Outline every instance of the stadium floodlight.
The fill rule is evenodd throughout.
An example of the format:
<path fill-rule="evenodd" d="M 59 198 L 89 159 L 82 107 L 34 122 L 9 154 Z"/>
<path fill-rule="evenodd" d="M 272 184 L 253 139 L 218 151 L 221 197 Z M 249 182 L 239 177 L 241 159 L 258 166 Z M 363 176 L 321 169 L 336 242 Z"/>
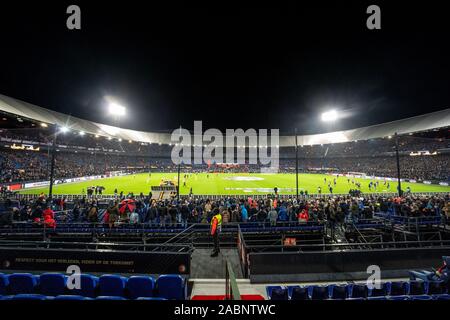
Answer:
<path fill-rule="evenodd" d="M 60 128 L 60 131 L 63 133 L 67 133 L 69 130 L 69 128 L 65 126 L 64 126 Z"/>
<path fill-rule="evenodd" d="M 80 131 L 79 134 L 80 136 L 84 136 L 85 134 L 85 132 L 84 131 Z"/>
<path fill-rule="evenodd" d="M 40 125 L 41 127 L 46 128 L 49 126 L 47 124 L 42 122 Z"/>
<path fill-rule="evenodd" d="M 338 114 L 336 110 L 332 110 L 322 113 L 321 118 L 321 120 L 325 122 L 329 122 L 336 121 L 338 117 Z"/>
<path fill-rule="evenodd" d="M 126 108 L 118 103 L 112 102 L 110 103 L 109 104 L 108 109 L 110 114 L 116 116 L 124 116 L 126 113 Z"/>

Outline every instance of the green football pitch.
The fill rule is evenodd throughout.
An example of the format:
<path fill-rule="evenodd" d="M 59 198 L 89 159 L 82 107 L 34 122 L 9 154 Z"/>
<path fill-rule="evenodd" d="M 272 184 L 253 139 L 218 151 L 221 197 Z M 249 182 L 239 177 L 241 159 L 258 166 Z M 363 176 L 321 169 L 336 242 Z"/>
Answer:
<path fill-rule="evenodd" d="M 194 195 L 230 195 L 263 194 L 273 193 L 274 187 L 278 188 L 280 194 L 295 194 L 296 183 L 294 174 L 230 173 L 209 173 L 189 174 L 185 180 L 183 172 L 180 177 L 180 194 L 189 194 L 191 188 Z M 103 194 L 113 194 L 116 187 L 118 192 L 123 191 L 125 195 L 131 192 L 137 194 L 141 193 L 148 194 L 152 186 L 158 186 L 162 179 L 177 181 L 177 173 L 146 173 L 101 179 L 82 182 L 54 185 L 54 194 L 85 194 L 87 187 L 100 185 L 105 187 Z M 333 183 L 334 176 L 322 174 L 299 174 L 299 189 L 315 195 L 318 191 L 318 187 L 322 188 L 322 193 L 329 193 L 328 184 L 331 180 L 333 187 L 333 193 L 348 193 L 350 189 L 355 189 L 354 184 L 348 182 L 346 177 L 339 177 L 335 187 Z M 450 192 L 450 186 L 430 185 L 418 183 L 408 183 L 402 182 L 402 189 L 405 190 L 409 186 L 412 192 Z M 396 192 L 397 183 L 391 180 L 389 188 L 380 181 L 377 192 Z M 375 192 L 373 188 L 369 190 L 370 179 L 358 179 L 354 180 L 361 182 L 361 192 Z M 20 193 L 31 194 L 48 193 L 48 187 L 23 190 Z"/>

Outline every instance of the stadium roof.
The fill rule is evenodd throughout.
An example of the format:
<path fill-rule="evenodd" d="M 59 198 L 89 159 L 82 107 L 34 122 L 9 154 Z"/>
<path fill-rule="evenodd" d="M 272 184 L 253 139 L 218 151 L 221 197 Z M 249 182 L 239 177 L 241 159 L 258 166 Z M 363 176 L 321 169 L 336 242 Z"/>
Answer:
<path fill-rule="evenodd" d="M 169 144 L 174 143 L 171 139 L 171 134 L 167 133 L 145 132 L 121 128 L 98 123 L 74 117 L 47 109 L 13 98 L 0 94 L 0 111 L 33 120 L 63 127 L 64 126 L 76 131 L 83 131 L 90 134 L 148 143 L 154 143 Z M 298 135 L 298 145 L 311 145 L 335 143 L 339 143 L 360 140 L 365 140 L 390 136 L 396 133 L 401 134 L 406 134 L 442 128 L 450 126 L 450 108 L 418 116 L 395 121 L 361 128 L 311 135 Z M 281 136 L 279 143 L 280 147 L 289 146 L 295 146 L 295 136 Z"/>

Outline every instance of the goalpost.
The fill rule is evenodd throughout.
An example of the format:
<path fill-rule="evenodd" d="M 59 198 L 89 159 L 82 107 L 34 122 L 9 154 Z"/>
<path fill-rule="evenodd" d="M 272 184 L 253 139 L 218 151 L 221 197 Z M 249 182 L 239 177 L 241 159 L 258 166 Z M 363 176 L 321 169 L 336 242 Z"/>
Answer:
<path fill-rule="evenodd" d="M 365 178 L 367 177 L 366 173 L 360 172 L 347 172 L 346 176 L 352 177 L 355 178 Z"/>

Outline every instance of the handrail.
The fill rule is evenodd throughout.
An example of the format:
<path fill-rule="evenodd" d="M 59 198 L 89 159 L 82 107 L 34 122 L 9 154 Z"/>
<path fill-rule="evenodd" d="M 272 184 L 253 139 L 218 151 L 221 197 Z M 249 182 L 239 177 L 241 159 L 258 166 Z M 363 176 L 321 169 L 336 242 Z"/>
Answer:
<path fill-rule="evenodd" d="M 322 244 L 311 244 L 303 245 L 299 244 L 286 247 L 287 246 L 281 245 L 271 245 L 270 248 L 303 248 L 329 247 L 340 247 L 344 248 L 349 247 L 356 247 L 364 245 L 374 246 L 375 247 L 379 246 L 394 245 L 405 245 L 433 243 L 441 243 L 441 245 L 445 244 L 450 246 L 450 240 L 425 240 L 421 241 L 399 241 L 381 242 L 359 243 L 344 243 Z M 247 244 L 247 249 L 253 249 L 262 248 L 266 249 L 269 247 L 266 245 L 257 245 Z"/>

